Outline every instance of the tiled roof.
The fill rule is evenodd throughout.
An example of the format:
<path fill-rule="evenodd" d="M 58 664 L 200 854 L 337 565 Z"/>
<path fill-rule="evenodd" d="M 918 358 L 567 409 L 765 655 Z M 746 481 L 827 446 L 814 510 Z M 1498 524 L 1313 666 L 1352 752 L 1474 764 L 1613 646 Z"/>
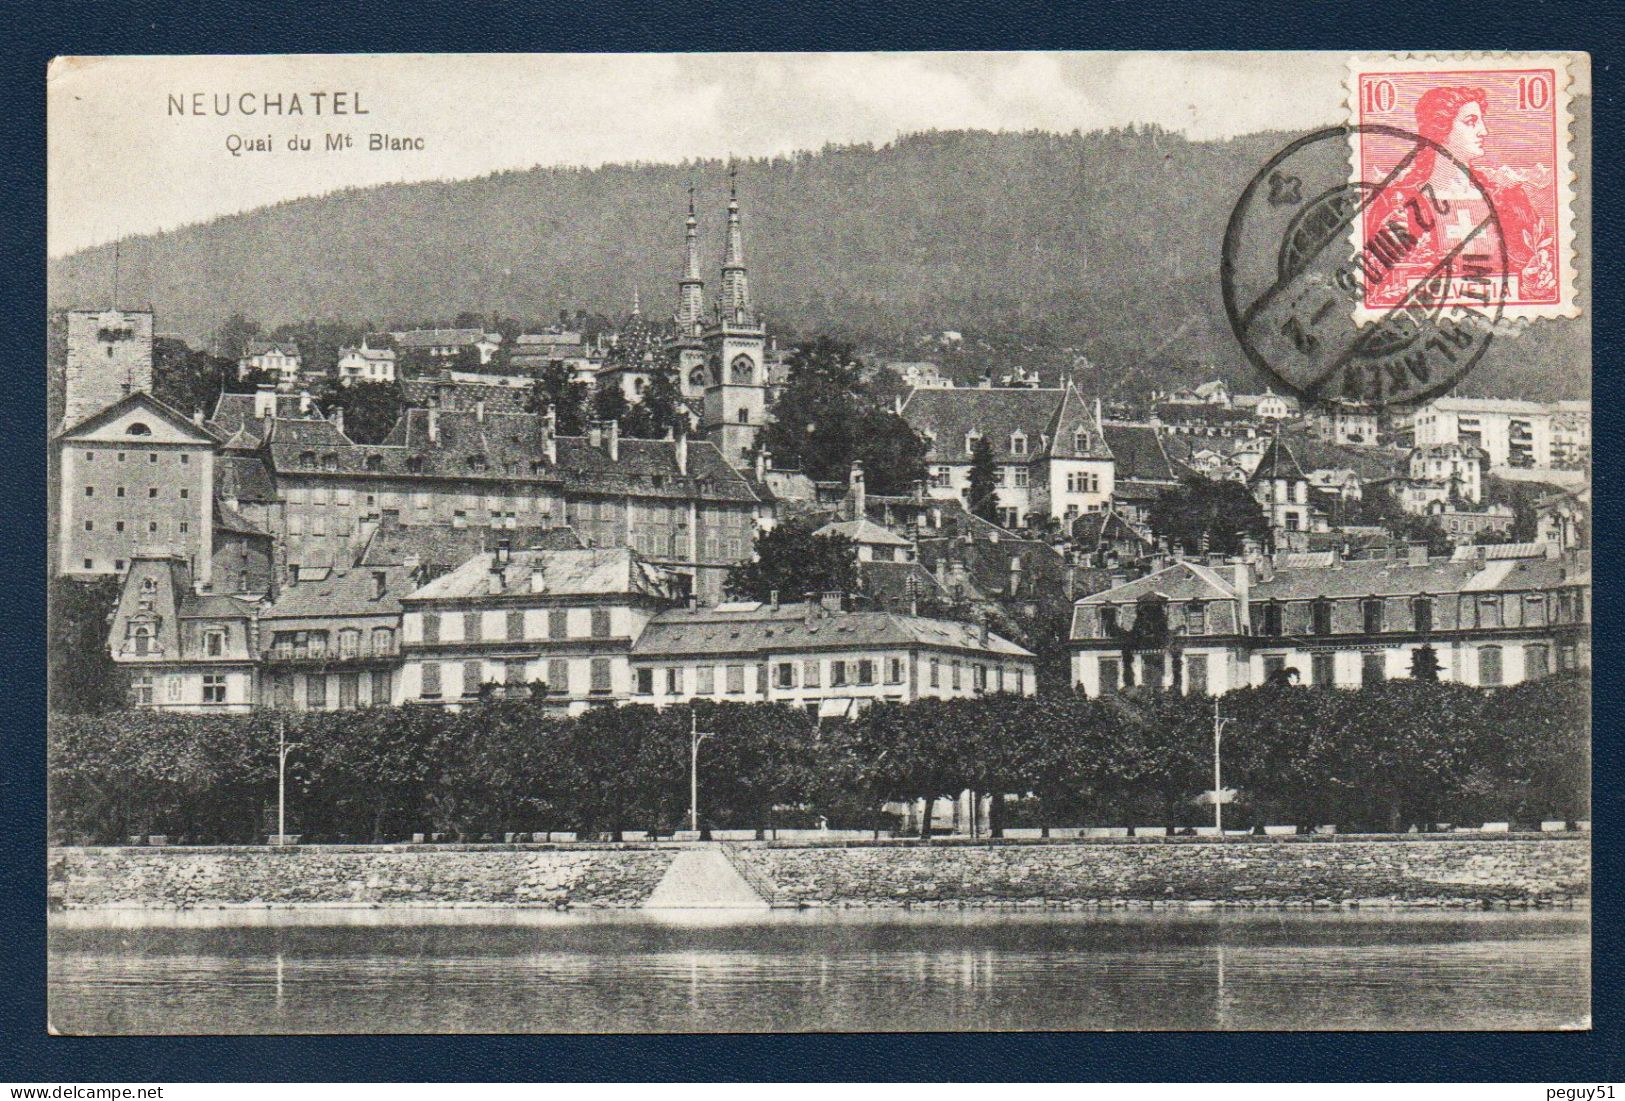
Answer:
<path fill-rule="evenodd" d="M 229 442 L 225 446 L 252 448 L 263 442 L 264 420 L 254 415 L 256 394 L 223 393 L 219 397 L 212 415 L 207 421 L 208 426 Z M 299 394 L 278 392 L 275 396 L 275 417 L 283 419 L 324 419 L 315 402 Z M 301 412 L 301 402 L 306 410 Z"/>
<path fill-rule="evenodd" d="M 220 594 L 205 593 L 201 594 L 193 593 L 188 590 L 182 598 L 178 612 L 180 618 L 224 618 L 251 617 L 255 611 L 252 605 L 236 597 Z"/>
<path fill-rule="evenodd" d="M 245 342 L 243 353 L 244 358 L 273 353 L 280 354 L 291 357 L 299 357 L 300 353 L 297 343 L 290 341 L 249 340 Z"/>
<path fill-rule="evenodd" d="M 931 572 L 918 562 L 862 561 L 856 563 L 860 588 L 863 593 L 888 608 L 899 609 L 908 607 L 911 600 L 943 602 L 949 600 L 949 595 Z"/>
<path fill-rule="evenodd" d="M 613 594 L 636 594 L 669 600 L 675 592 L 667 572 L 645 561 L 627 547 L 560 550 L 513 550 L 503 571 L 504 593 L 532 593 L 534 565 L 541 563 L 545 585 L 540 595 L 591 596 Z M 493 596 L 490 580 L 496 553 L 479 553 L 448 573 L 431 581 L 407 596 L 409 601 L 456 600 Z"/>
<path fill-rule="evenodd" d="M 1174 483 L 1180 479 L 1180 474 L 1165 450 L 1160 434 L 1152 425 L 1113 423 L 1106 423 L 1102 427 L 1106 443 L 1115 462 L 1115 481 L 1120 485 L 1124 480 L 1153 482 Z"/>
<path fill-rule="evenodd" d="M 395 349 L 383 348 L 359 347 L 341 347 L 340 352 L 340 358 L 353 354 L 358 355 L 365 359 L 383 362 L 393 362 L 397 359 Z"/>
<path fill-rule="evenodd" d="M 1172 601 L 1226 599 L 1235 597 L 1232 579 L 1224 572 L 1186 559 L 1113 588 L 1079 599 L 1078 604 L 1119 603 L 1136 601 L 1143 596 L 1160 595 Z"/>
<path fill-rule="evenodd" d="M 970 624 L 877 611 L 818 614 L 808 621 L 805 604 L 785 604 L 776 609 L 761 604 L 734 611 L 720 609 L 672 609 L 655 614 L 631 650 L 634 658 L 710 655 L 749 654 L 925 646 L 983 653 L 989 656 L 1031 658 L 1032 653 L 991 632 L 985 647 L 979 640 L 979 628 Z"/>
<path fill-rule="evenodd" d="M 274 503 L 277 499 L 274 482 L 261 456 L 244 454 L 221 454 L 215 461 L 216 496 L 222 498 L 234 498 L 240 501 Z"/>
<path fill-rule="evenodd" d="M 270 533 L 246 518 L 241 513 L 217 499 L 214 505 L 214 524 L 217 529 L 235 533 L 270 538 Z"/>
<path fill-rule="evenodd" d="M 393 519 L 384 519 L 373 532 L 360 556 L 361 566 L 399 565 L 412 558 L 435 573 L 447 571 L 467 561 L 475 555 L 494 549 L 504 539 L 514 548 L 578 549 L 585 545 L 570 527 L 518 527 L 510 529 L 480 526 L 462 527 L 440 524 L 404 525 Z"/>
<path fill-rule="evenodd" d="M 146 391 L 136 391 L 72 424 L 64 424 L 59 439 L 90 432 L 100 425 L 115 419 L 131 409 L 142 408 L 193 438 L 199 443 L 222 442 L 225 436 L 206 424 L 199 424 Z"/>
<path fill-rule="evenodd" d="M 1154 545 L 1152 540 L 1136 529 L 1112 509 L 1108 508 L 1092 513 L 1085 513 L 1077 517 L 1072 526 L 1072 540 L 1082 547 L 1091 548 L 1102 542 L 1130 539 L 1150 550 Z"/>
<path fill-rule="evenodd" d="M 1407 559 L 1349 559 L 1330 568 L 1314 567 L 1277 569 L 1269 580 L 1258 579 L 1253 583 L 1252 596 L 1255 600 L 1303 600 L 1321 596 L 1334 597 L 1381 596 L 1460 592 L 1468 585 L 1480 568 L 1478 563 L 1431 559 L 1425 564 L 1411 565 Z"/>
<path fill-rule="evenodd" d="M 1043 452 L 1045 434 L 1050 431 L 1066 391 L 1058 388 L 957 388 L 912 390 L 902 408 L 902 417 L 915 429 L 925 435 L 931 445 L 925 459 L 929 463 L 964 463 L 971 458 L 965 444 L 967 433 L 978 432 L 988 441 L 995 463 L 1028 462 Z M 1020 430 L 1027 438 L 1027 454 L 1015 455 L 1010 450 L 1011 436 Z"/>
<path fill-rule="evenodd" d="M 475 328 L 465 329 L 427 329 L 398 331 L 391 334 L 398 346 L 404 348 L 417 348 L 474 344 L 484 339 L 486 335 L 483 330 Z"/>
<path fill-rule="evenodd" d="M 758 497 L 740 472 L 728 464 L 714 443 L 690 438 L 688 445 L 688 474 L 678 474 L 676 441 L 620 438 L 617 459 L 611 459 L 604 447 L 594 448 L 586 437 L 557 437 L 558 473 L 564 478 L 567 489 L 585 493 L 595 492 L 612 493 L 632 491 L 641 496 L 662 496 L 685 499 L 696 496 L 702 499 L 755 503 Z"/>
<path fill-rule="evenodd" d="M 880 525 L 866 519 L 852 521 L 842 521 L 825 524 L 814 532 L 814 536 L 837 535 L 843 536 L 855 543 L 875 545 L 902 546 L 911 546 L 909 540 L 902 538 Z"/>
<path fill-rule="evenodd" d="M 410 406 L 426 408 L 441 397 L 442 387 L 447 389 L 451 408 L 458 410 L 472 410 L 476 402 L 483 400 L 488 413 L 523 413 L 530 394 L 530 388 L 506 385 L 471 382 L 447 382 L 432 379 L 405 380 L 400 384 L 405 403 Z"/>
<path fill-rule="evenodd" d="M 1307 480 L 1307 475 L 1291 449 L 1284 441 L 1277 438 L 1272 440 L 1249 479 L 1250 482 L 1272 479 Z"/>
<path fill-rule="evenodd" d="M 411 589 L 411 576 L 402 566 L 392 566 L 340 569 L 330 571 L 324 579 L 287 585 L 278 594 L 275 600 L 261 611 L 261 620 L 298 617 L 329 616 L 369 616 L 398 615 L 401 609 L 401 597 Z M 374 573 L 385 574 L 385 587 L 382 597 L 377 595 Z"/>

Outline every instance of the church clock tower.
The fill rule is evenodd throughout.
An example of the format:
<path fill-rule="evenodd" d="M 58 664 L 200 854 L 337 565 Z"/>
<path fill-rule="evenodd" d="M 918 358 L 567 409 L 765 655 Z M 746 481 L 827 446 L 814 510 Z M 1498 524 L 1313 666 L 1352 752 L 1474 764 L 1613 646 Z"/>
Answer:
<path fill-rule="evenodd" d="M 741 466 L 754 448 L 766 419 L 765 332 L 751 305 L 736 184 L 737 170 L 731 166 L 726 247 L 722 267 L 722 282 L 714 317 L 700 335 L 704 347 L 706 383 L 702 427 L 707 438 L 717 445 L 729 463 Z"/>
<path fill-rule="evenodd" d="M 695 210 L 694 188 L 691 182 L 689 189 L 688 211 L 685 226 L 686 244 L 684 274 L 680 281 L 677 308 L 673 318 L 673 337 L 668 347 L 678 372 L 678 381 L 682 397 L 698 408 L 703 401 L 708 382 L 706 346 L 703 337 L 706 326 L 704 306 L 704 282 L 700 274 L 697 222 Z"/>

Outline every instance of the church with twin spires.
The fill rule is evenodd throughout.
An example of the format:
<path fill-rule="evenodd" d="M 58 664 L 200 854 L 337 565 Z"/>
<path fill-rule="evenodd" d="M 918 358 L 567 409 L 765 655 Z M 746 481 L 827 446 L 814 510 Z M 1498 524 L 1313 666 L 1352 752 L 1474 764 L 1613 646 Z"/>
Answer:
<path fill-rule="evenodd" d="M 737 171 L 731 167 L 726 235 L 719 296 L 709 312 L 706 307 L 705 284 L 700 272 L 698 227 L 691 185 L 686 226 L 686 253 L 669 353 L 675 364 L 683 397 L 700 409 L 701 431 L 733 465 L 744 467 L 755 448 L 766 419 L 768 384 L 765 361 L 766 333 L 751 302 L 737 190 Z"/>

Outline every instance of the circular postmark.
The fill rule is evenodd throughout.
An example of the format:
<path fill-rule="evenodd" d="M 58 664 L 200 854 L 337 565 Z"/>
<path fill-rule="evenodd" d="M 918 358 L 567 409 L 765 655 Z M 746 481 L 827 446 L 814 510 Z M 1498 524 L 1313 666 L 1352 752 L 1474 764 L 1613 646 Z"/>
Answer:
<path fill-rule="evenodd" d="M 1418 402 L 1450 390 L 1473 369 L 1492 339 L 1508 293 L 1505 245 L 1492 196 L 1469 167 L 1432 140 L 1394 127 L 1338 127 L 1312 133 L 1293 142 L 1270 160 L 1246 186 L 1227 225 L 1221 262 L 1222 297 L 1230 323 L 1248 359 L 1305 402 L 1336 402 L 1374 408 Z M 1349 145 L 1354 136 L 1379 135 L 1404 149 L 1395 166 L 1380 179 L 1350 179 Z"/>

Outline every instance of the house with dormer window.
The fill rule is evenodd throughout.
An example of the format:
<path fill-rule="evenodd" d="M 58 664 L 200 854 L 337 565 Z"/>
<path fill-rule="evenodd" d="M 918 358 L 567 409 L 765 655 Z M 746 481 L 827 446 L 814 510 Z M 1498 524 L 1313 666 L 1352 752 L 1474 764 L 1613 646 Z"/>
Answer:
<path fill-rule="evenodd" d="M 128 674 L 131 706 L 189 713 L 245 712 L 254 708 L 256 675 L 254 605 L 238 597 L 198 591 L 189 560 L 162 548 L 136 552 L 128 568 L 108 634 L 108 650 L 115 665 Z"/>

